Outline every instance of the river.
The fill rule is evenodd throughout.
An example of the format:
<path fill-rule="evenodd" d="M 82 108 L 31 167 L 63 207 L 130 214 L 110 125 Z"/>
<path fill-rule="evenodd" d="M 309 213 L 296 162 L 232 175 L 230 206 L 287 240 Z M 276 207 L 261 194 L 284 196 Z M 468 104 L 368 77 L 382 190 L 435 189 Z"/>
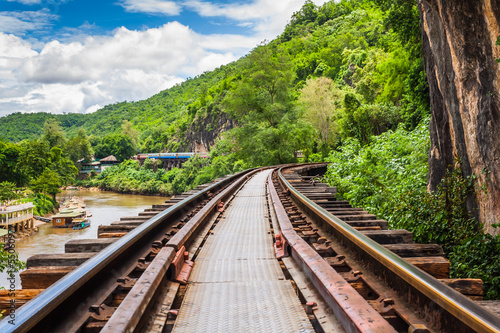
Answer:
<path fill-rule="evenodd" d="M 80 230 L 75 230 L 64 228 L 52 228 L 51 223 L 44 224 L 39 227 L 39 232 L 32 236 L 16 241 L 16 250 L 19 254 L 19 258 L 24 261 L 31 256 L 37 254 L 64 253 L 64 244 L 70 240 L 75 239 L 97 239 L 98 225 L 108 225 L 124 216 L 133 216 L 155 204 L 163 203 L 169 198 L 163 197 L 123 194 L 108 192 L 82 190 L 78 191 L 65 191 L 59 194 L 57 198 L 60 201 L 71 196 L 77 196 L 85 201 L 86 207 L 92 214 L 90 227 Z M 7 287 L 7 273 L 0 273 L 0 286 Z M 21 288 L 19 276 L 17 274 L 16 279 L 16 288 Z"/>

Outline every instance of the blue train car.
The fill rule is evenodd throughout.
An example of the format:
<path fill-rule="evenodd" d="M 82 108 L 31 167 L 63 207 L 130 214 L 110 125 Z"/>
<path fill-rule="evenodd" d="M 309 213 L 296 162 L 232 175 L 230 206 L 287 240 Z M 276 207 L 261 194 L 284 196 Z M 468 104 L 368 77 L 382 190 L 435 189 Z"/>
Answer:
<path fill-rule="evenodd" d="M 161 159 L 173 159 L 177 158 L 177 153 L 160 153 L 159 155 Z"/>
<path fill-rule="evenodd" d="M 194 153 L 179 153 L 177 154 L 178 158 L 183 159 L 188 159 L 194 156 Z"/>

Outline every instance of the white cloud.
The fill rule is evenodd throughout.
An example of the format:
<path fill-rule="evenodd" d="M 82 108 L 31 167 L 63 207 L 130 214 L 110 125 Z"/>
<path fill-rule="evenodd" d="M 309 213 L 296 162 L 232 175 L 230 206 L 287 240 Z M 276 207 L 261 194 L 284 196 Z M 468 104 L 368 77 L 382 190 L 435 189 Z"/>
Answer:
<path fill-rule="evenodd" d="M 293 13 L 301 9 L 302 5 L 304 4 L 304 0 L 257 0 L 240 4 L 236 2 L 224 4 L 220 4 L 207 1 L 197 0 L 188 0 L 184 2 L 184 6 L 204 17 L 224 17 L 238 22 L 237 26 L 252 28 L 255 34 L 261 37 L 261 40 L 268 39 L 273 39 L 282 32 L 284 28 L 289 21 Z M 316 5 L 323 5 L 328 0 L 313 0 Z"/>
<path fill-rule="evenodd" d="M 87 23 L 75 29 L 67 29 L 55 40 L 45 43 L 32 37 L 22 38 L 24 32 L 42 29 L 58 17 L 50 15 L 48 11 L 12 13 L 0 12 L 0 30 L 8 33 L 0 33 L 0 116 L 15 112 L 36 112 L 43 111 L 55 113 L 72 112 L 92 112 L 105 105 L 125 100 L 133 101 L 147 98 L 158 92 L 181 82 L 187 77 L 192 77 L 235 60 L 244 55 L 264 39 L 272 39 L 281 32 L 293 13 L 301 8 L 304 0 L 257 0 L 249 3 L 220 5 L 197 0 L 179 1 L 135 0 L 123 0 L 121 4 L 128 10 L 169 15 L 175 15 L 187 8 L 207 17 L 221 17 L 232 20 L 239 26 L 251 27 L 251 32 L 245 36 L 233 34 L 218 34 L 206 35 L 195 32 L 188 27 L 177 22 L 168 23 L 160 27 L 141 31 L 119 28 L 108 35 L 91 35 L 97 28 Z"/>
<path fill-rule="evenodd" d="M 17 2 L 27 5 L 31 5 L 38 4 L 42 2 L 42 0 L 6 0 L 9 2 Z"/>
<path fill-rule="evenodd" d="M 122 100 L 138 100 L 147 98 L 158 92 L 183 81 L 183 78 L 196 75 L 237 59 L 259 42 L 254 38 L 231 35 L 200 35 L 180 23 L 172 22 L 158 28 L 138 31 L 119 28 L 110 36 L 88 37 L 82 41 L 65 43 L 54 41 L 45 44 L 39 53 L 34 51 L 27 42 L 15 36 L 0 33 L 0 89 L 6 93 L 0 92 L 0 116 L 16 111 L 29 112 L 47 111 L 52 113 L 75 112 L 91 112 L 102 106 Z"/>
<path fill-rule="evenodd" d="M 58 16 L 50 13 L 46 8 L 38 11 L 9 12 L 5 11 L 0 11 L 0 32 L 18 34 L 16 35 L 21 35 L 29 31 L 42 30 L 49 26 L 53 20 L 57 20 Z"/>
<path fill-rule="evenodd" d="M 152 14 L 179 15 L 183 9 L 193 11 L 203 17 L 220 17 L 236 21 L 236 26 L 253 28 L 254 32 L 263 39 L 272 39 L 281 33 L 293 13 L 300 10 L 305 0 L 262 0 L 246 1 L 242 3 L 235 2 L 222 4 L 208 1 L 198 0 L 187 0 L 174 2 L 161 0 L 122 0 L 121 4 L 126 10 L 134 12 L 140 12 Z M 316 5 L 323 5 L 328 0 L 313 0 Z"/>
<path fill-rule="evenodd" d="M 168 16 L 172 16 L 179 15 L 181 11 L 181 6 L 173 1 L 151 0 L 124 0 L 120 3 L 128 12 L 140 12 L 154 14 L 163 14 Z"/>

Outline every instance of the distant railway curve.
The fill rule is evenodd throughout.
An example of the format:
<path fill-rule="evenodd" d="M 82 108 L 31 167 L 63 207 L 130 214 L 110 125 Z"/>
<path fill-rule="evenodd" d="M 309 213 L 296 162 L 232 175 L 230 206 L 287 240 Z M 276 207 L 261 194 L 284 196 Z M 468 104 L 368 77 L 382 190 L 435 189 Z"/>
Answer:
<path fill-rule="evenodd" d="M 208 153 L 180 152 L 176 153 L 157 153 L 139 154 L 133 157 L 138 160 L 153 159 L 188 159 L 197 156 L 201 158 L 207 158 L 209 157 Z"/>

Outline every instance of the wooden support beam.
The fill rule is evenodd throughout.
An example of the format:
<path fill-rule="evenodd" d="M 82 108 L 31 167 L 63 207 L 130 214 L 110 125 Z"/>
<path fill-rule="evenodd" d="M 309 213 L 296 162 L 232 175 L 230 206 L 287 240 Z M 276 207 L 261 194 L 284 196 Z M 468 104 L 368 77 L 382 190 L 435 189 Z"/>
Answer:
<path fill-rule="evenodd" d="M 45 266 L 78 266 L 96 254 L 97 253 L 61 253 L 59 254 L 40 254 L 34 255 L 28 258 L 26 264 L 28 269 L 29 268 Z"/>
<path fill-rule="evenodd" d="M 9 313 L 10 308 L 11 304 L 15 304 L 15 310 L 17 311 L 19 307 L 23 305 L 29 301 L 43 291 L 45 289 L 22 289 L 20 290 L 15 290 L 13 293 L 9 290 L 0 290 L 0 313 L 5 310 L 4 317 Z M 11 300 L 14 300 L 14 303 L 11 303 Z"/>
<path fill-rule="evenodd" d="M 412 233 L 406 230 L 365 230 L 360 232 L 372 239 L 380 244 L 388 244 L 409 243 L 413 243 L 413 237 Z"/>
<path fill-rule="evenodd" d="M 462 279 L 440 279 L 439 281 L 458 291 L 464 295 L 468 296 L 470 298 L 477 300 L 482 300 L 484 294 L 483 289 L 483 281 L 480 279 L 473 279 L 466 278 Z"/>
<path fill-rule="evenodd" d="M 98 238 L 105 238 L 100 236 L 103 233 L 127 233 L 132 230 L 135 229 L 135 226 L 112 225 L 101 225 L 99 226 L 98 227 Z"/>
<path fill-rule="evenodd" d="M 68 241 L 65 245 L 65 253 L 71 253 L 92 252 L 98 252 L 114 242 L 117 239 L 76 239 Z"/>
<path fill-rule="evenodd" d="M 449 277 L 450 271 L 450 265 L 449 260 L 443 257 L 437 256 L 432 257 L 412 257 L 404 258 L 404 260 L 413 265 L 419 268 L 438 279 L 444 279 Z"/>
<path fill-rule="evenodd" d="M 437 244 L 389 244 L 387 245 L 383 245 L 384 247 L 402 257 L 423 257 L 440 256 L 444 257 L 445 255 L 443 250 L 441 246 Z"/>
<path fill-rule="evenodd" d="M 29 268 L 24 271 L 20 273 L 21 283 L 23 289 L 45 289 L 76 268 L 75 266 L 67 267 L 39 267 Z"/>

